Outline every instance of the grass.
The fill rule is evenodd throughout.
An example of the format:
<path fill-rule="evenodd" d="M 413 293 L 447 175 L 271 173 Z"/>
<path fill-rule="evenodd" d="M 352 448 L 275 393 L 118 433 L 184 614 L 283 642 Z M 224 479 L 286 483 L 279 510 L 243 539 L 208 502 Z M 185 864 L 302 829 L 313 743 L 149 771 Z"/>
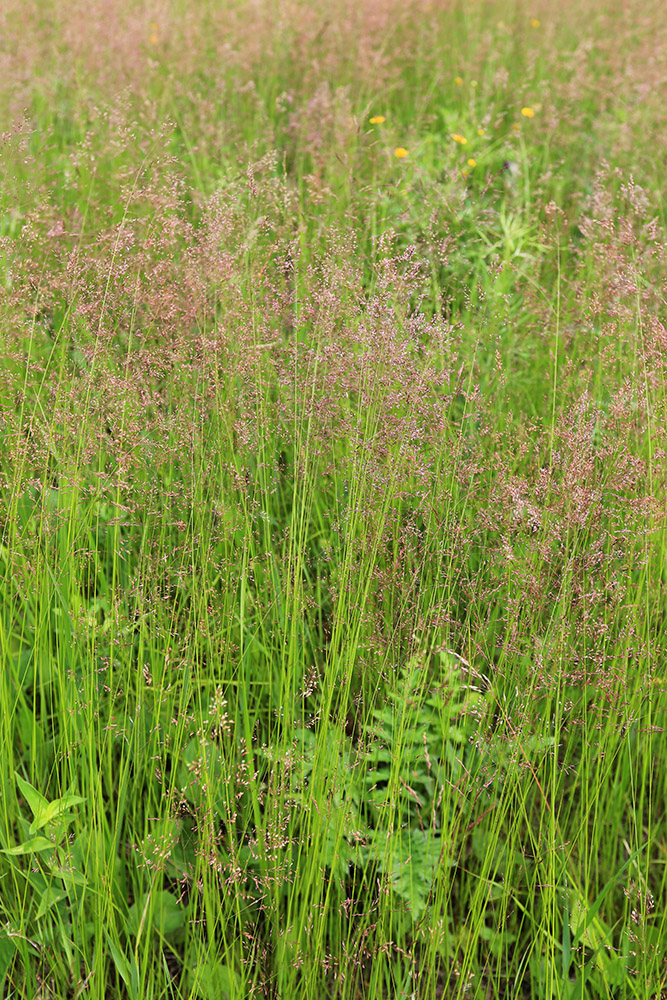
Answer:
<path fill-rule="evenodd" d="M 659 4 L 473 2 L 198 3 L 11 3 L 3 14 L 0 210 L 0 985 L 3 998 L 227 998 L 529 998 L 651 1000 L 667 994 L 665 507 L 666 379 L 664 137 L 660 66 L 667 42 Z"/>

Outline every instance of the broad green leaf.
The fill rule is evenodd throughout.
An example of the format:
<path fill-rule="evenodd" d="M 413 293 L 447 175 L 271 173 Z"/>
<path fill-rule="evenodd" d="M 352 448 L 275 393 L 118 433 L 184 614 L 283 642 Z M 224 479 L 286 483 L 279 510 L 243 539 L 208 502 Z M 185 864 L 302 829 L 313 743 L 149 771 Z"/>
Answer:
<path fill-rule="evenodd" d="M 35 818 L 49 806 L 48 800 L 43 796 L 28 782 L 15 771 L 15 777 L 21 793 L 26 800 Z"/>
<path fill-rule="evenodd" d="M 67 893 L 49 886 L 43 891 L 36 916 L 39 920 L 51 907 L 67 897 Z"/>
<path fill-rule="evenodd" d="M 189 975 L 189 988 L 193 994 L 205 1000 L 236 1000 L 244 995 L 241 988 L 242 984 L 237 974 L 229 965 L 219 964 L 209 957 L 205 962 L 196 964 Z"/>
<path fill-rule="evenodd" d="M 44 837 L 39 836 L 26 841 L 22 844 L 15 847 L 1 850 L 4 854 L 15 856 L 33 853 L 39 853 L 47 850 L 52 851 L 56 848 L 53 842 Z"/>
<path fill-rule="evenodd" d="M 393 892 L 407 904 L 414 921 L 419 920 L 426 906 L 437 875 L 441 855 L 442 845 L 440 837 L 419 831 L 405 831 L 394 840 L 388 853 L 385 835 L 375 836 L 369 847 L 360 849 L 362 856 L 378 864 L 378 869 L 389 877 Z"/>
<path fill-rule="evenodd" d="M 138 1000 L 139 972 L 136 961 L 133 956 L 130 961 L 125 957 L 106 930 L 104 931 L 114 963 L 118 972 L 126 985 L 129 994 L 132 1000 Z"/>
<path fill-rule="evenodd" d="M 128 923 L 129 928 L 134 935 L 138 934 L 146 904 L 148 902 L 147 918 L 151 920 L 153 928 L 163 935 L 167 935 L 174 932 L 183 926 L 185 921 L 185 912 L 173 894 L 167 891 L 153 892 L 150 899 L 145 895 L 139 898 L 130 909 Z"/>
<path fill-rule="evenodd" d="M 62 865 L 50 864 L 49 869 L 52 875 L 58 877 L 66 884 L 84 886 L 87 884 L 85 876 L 80 872 L 72 868 L 64 868 Z"/>
<path fill-rule="evenodd" d="M 4 930 L 0 930 L 0 993 L 2 993 L 5 980 L 13 959 L 16 952 L 16 947 L 13 941 Z"/>
<path fill-rule="evenodd" d="M 61 816 L 73 807 L 84 803 L 85 799 L 79 797 L 68 793 L 61 798 L 46 804 L 46 807 L 36 815 L 30 827 L 31 834 L 42 828 L 51 821 Z"/>

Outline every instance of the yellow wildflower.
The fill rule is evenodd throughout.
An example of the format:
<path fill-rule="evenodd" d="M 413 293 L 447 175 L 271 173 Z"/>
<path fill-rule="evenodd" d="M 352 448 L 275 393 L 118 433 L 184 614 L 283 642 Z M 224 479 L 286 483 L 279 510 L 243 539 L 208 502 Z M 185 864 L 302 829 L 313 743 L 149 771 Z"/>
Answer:
<path fill-rule="evenodd" d="M 404 158 L 409 155 L 408 150 L 402 147 L 396 147 L 394 151 L 394 156 L 398 158 Z"/>
<path fill-rule="evenodd" d="M 473 168 L 477 166 L 476 161 L 474 158 L 469 158 L 467 162 L 469 167 Z"/>
<path fill-rule="evenodd" d="M 462 86 L 464 82 L 462 77 L 458 76 L 457 76 L 454 81 L 457 86 Z"/>
<path fill-rule="evenodd" d="M 469 174 L 469 170 L 468 170 L 465 168 L 463 168 L 461 172 L 463 177 L 467 177 Z"/>
<path fill-rule="evenodd" d="M 370 124 L 374 125 L 379 124 L 383 124 L 386 120 L 385 116 L 381 115 L 376 115 L 369 119 Z"/>
<path fill-rule="evenodd" d="M 520 124 L 515 122 L 515 123 L 512 124 L 512 129 L 517 132 L 520 131 L 520 127 L 521 128 Z"/>
<path fill-rule="evenodd" d="M 535 113 L 531 107 L 523 107 L 521 111 L 522 116 L 529 118 L 533 118 Z"/>
<path fill-rule="evenodd" d="M 452 137 L 454 141 L 462 145 L 468 144 L 467 143 L 468 139 L 459 134 L 453 134 Z"/>
<path fill-rule="evenodd" d="M 540 27 L 540 23 L 539 19 L 533 17 L 530 21 L 530 24 L 532 28 L 536 29 Z"/>
<path fill-rule="evenodd" d="M 482 128 L 478 128 L 477 131 L 478 136 L 482 136 L 485 134 L 485 130 Z"/>

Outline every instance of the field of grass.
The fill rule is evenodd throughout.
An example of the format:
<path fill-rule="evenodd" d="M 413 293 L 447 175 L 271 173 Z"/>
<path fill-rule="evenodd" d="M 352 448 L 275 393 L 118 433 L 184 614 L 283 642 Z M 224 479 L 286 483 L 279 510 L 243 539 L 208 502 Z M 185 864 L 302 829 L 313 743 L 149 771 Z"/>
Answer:
<path fill-rule="evenodd" d="M 663 0 L 75 0 L 3 0 L 0 28 L 0 999 L 37 1000 L 329 1000 L 646 1000 L 667 997 L 667 206 L 667 27 Z"/>

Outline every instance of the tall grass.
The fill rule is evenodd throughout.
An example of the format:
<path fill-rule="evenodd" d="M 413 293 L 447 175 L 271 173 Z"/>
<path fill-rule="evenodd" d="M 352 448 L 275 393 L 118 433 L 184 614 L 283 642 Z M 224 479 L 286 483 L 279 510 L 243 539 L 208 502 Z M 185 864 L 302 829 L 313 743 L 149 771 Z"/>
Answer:
<path fill-rule="evenodd" d="M 5 5 L 1 59 L 0 296 L 0 981 L 3 998 L 505 998 L 659 998 L 667 992 L 665 529 L 666 334 L 661 67 L 667 43 L 660 4 L 461 2 L 270 3 L 39 3 Z"/>

